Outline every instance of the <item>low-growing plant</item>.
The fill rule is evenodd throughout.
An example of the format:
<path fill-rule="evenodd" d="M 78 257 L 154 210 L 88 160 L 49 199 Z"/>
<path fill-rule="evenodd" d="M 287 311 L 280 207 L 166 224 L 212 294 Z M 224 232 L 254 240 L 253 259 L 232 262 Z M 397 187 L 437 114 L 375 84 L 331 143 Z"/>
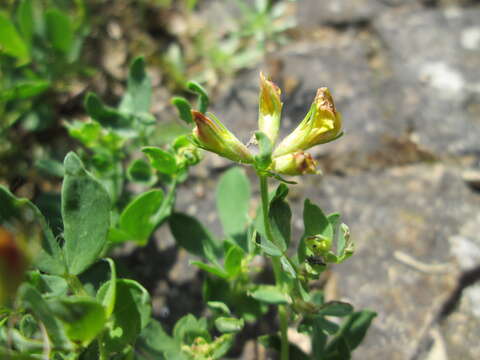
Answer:
<path fill-rule="evenodd" d="M 26 176 L 29 166 L 37 160 L 35 155 L 40 152 L 47 153 L 51 144 L 43 142 L 43 149 L 39 147 L 34 135 L 46 130 L 59 128 L 58 120 L 71 91 L 71 83 L 93 72 L 81 62 L 84 39 L 89 34 L 89 26 L 86 20 L 86 10 L 83 0 L 72 2 L 45 0 L 13 0 L 0 11 L 0 161 L 0 175 L 9 180 L 21 176 Z M 27 143 L 30 151 L 24 151 Z M 10 171 L 13 166 L 16 170 Z"/>
<path fill-rule="evenodd" d="M 174 98 L 172 102 L 185 122 L 195 126 L 189 135 L 183 135 L 162 147 L 149 146 L 154 119 L 149 112 L 151 85 L 141 56 L 132 62 L 126 93 L 117 108 L 106 105 L 94 94 L 86 95 L 85 106 L 91 121 L 68 123 L 69 133 L 88 148 L 79 156 L 71 151 L 64 159 L 61 200 L 61 229 L 56 236 L 41 212 L 29 199 L 15 197 L 6 187 L 0 187 L 0 357 L 10 359 L 188 359 L 202 360 L 226 358 L 244 324 L 263 322 L 269 308 L 273 307 L 278 317 L 278 332 L 255 335 L 264 346 L 278 351 L 281 359 L 349 359 L 351 353 L 361 342 L 376 313 L 367 310 L 356 312 L 350 304 L 339 301 L 325 301 L 323 292 L 311 288 L 310 281 L 318 278 L 328 265 L 342 263 L 354 253 L 354 246 L 347 226 L 342 223 L 338 213 L 327 215 L 309 200 L 305 200 L 303 212 L 304 234 L 295 242 L 291 232 L 292 213 L 287 198 L 291 182 L 282 177 L 318 173 L 315 160 L 305 150 L 313 146 L 335 140 L 342 135 L 342 122 L 327 88 L 320 88 L 305 118 L 294 131 L 274 147 L 278 135 L 283 104 L 280 99 L 280 89 L 261 74 L 259 104 L 259 129 L 255 134 L 258 152 L 243 144 L 214 116 L 206 112 L 209 100 L 205 90 L 195 82 L 186 86 L 199 97 L 196 111 L 185 98 Z M 191 263 L 206 273 L 202 294 L 210 315 L 201 318 L 188 314 L 179 319 L 170 336 L 153 316 L 148 291 L 136 280 L 118 276 L 115 261 L 108 257 L 109 250 L 118 243 L 132 241 L 141 246 L 146 244 L 154 230 L 167 220 L 177 244 L 199 259 Z M 200 161 L 200 147 L 253 169 L 259 181 L 261 203 L 254 216 L 250 218 L 251 188 L 250 181 L 241 167 L 234 167 L 221 176 L 217 187 L 216 202 L 224 235 L 219 240 L 195 218 L 175 211 L 176 186 L 186 178 L 189 168 Z M 305 353 L 288 340 L 288 327 L 311 337 L 311 354 Z M 259 257 L 270 260 L 275 282 L 262 281 L 257 275 L 264 270 L 256 261 Z M 140 193 L 135 195 L 125 190 L 127 181 L 142 184 Z M 131 156 L 140 147 L 149 161 Z M 268 182 L 272 178 L 280 182 L 273 191 L 269 191 Z"/>
<path fill-rule="evenodd" d="M 259 110 L 259 131 L 254 132 L 258 151 L 254 154 L 243 144 L 212 114 L 206 116 L 200 112 L 192 111 L 196 125 L 192 133 L 192 142 L 199 147 L 241 164 L 252 166 L 260 183 L 261 205 L 252 220 L 248 216 L 250 189 L 249 180 L 238 167 L 230 170 L 221 178 L 217 191 L 217 206 L 225 237 L 220 241 L 216 239 L 195 219 L 184 214 L 173 214 L 170 220 L 170 227 L 178 243 L 192 253 L 206 259 L 208 263 L 194 261 L 195 266 L 213 275 L 205 280 L 204 295 L 206 301 L 225 302 L 247 321 L 259 321 L 266 310 L 266 305 L 274 305 L 277 309 L 280 333 L 259 337 L 260 342 L 279 351 L 282 360 L 309 358 L 299 349 L 289 343 L 287 331 L 292 324 L 301 332 L 310 335 L 312 343 L 312 359 L 349 359 L 351 353 L 360 343 L 376 313 L 367 310 L 355 312 L 350 304 L 338 301 L 325 301 L 321 292 L 310 290 L 309 280 L 317 279 L 329 264 L 340 264 L 354 254 L 354 247 L 348 226 L 342 223 L 340 213 L 325 215 L 319 207 L 306 198 L 303 211 L 304 232 L 292 256 L 291 222 L 292 213 L 287 200 L 288 184 L 294 184 L 281 176 L 290 175 L 318 174 L 316 162 L 306 150 L 314 146 L 336 140 L 343 135 L 341 116 L 335 107 L 332 96 L 327 88 L 320 88 L 306 116 L 296 129 L 273 148 L 278 135 L 283 104 L 280 99 L 280 89 L 261 74 L 260 81 Z M 259 284 L 254 281 L 254 270 L 250 264 L 257 254 L 270 258 L 276 284 Z M 268 191 L 268 178 L 273 178 L 281 182 L 273 192 Z M 346 318 L 340 325 L 330 317 Z"/>
<path fill-rule="evenodd" d="M 179 35 L 178 42 L 171 44 L 162 59 L 162 64 L 173 82 L 182 85 L 189 77 L 213 87 L 217 86 L 222 79 L 231 77 L 241 69 L 249 68 L 260 61 L 266 53 L 276 48 L 278 44 L 284 44 L 288 39 L 285 32 L 295 26 L 294 16 L 288 12 L 288 1 L 256 0 L 252 3 L 244 0 L 231 0 L 232 7 L 237 9 L 238 16 L 233 16 L 227 30 L 219 31 L 203 19 L 201 14 L 194 12 L 187 12 L 184 19 L 187 23 L 192 22 L 191 30 Z M 199 22 L 204 22 L 203 26 L 195 25 Z"/>

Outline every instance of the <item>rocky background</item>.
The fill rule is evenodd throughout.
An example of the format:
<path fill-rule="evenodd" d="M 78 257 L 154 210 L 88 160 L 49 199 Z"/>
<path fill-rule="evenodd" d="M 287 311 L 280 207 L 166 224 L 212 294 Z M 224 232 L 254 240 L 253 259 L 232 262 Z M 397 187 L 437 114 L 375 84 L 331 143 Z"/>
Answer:
<path fill-rule="evenodd" d="M 480 352 L 480 234 L 480 23 L 480 1 L 356 0 L 300 0 L 295 5 L 297 28 L 290 34 L 294 39 L 279 51 L 270 54 L 262 65 L 241 72 L 216 101 L 213 112 L 246 143 L 256 128 L 257 114 L 258 74 L 260 70 L 268 74 L 283 88 L 284 110 L 283 132 L 287 133 L 303 118 L 319 86 L 329 86 L 344 120 L 345 136 L 336 142 L 316 148 L 313 154 L 320 162 L 324 175 L 299 178 L 291 193 L 295 214 L 300 218 L 302 198 L 308 197 L 328 211 L 340 211 L 349 226 L 357 247 L 356 254 L 347 262 L 331 269 L 326 285 L 327 297 L 346 299 L 359 308 L 369 308 L 379 312 L 364 343 L 355 353 L 354 359 L 478 359 Z M 182 251 L 176 252 L 167 229 L 157 232 L 157 244 L 136 252 L 147 264 L 154 250 L 158 253 L 155 262 L 144 268 L 146 277 L 154 280 L 160 261 L 169 262 L 167 279 L 151 283 L 157 314 L 167 322 L 174 321 L 177 312 L 200 311 L 192 300 L 200 297 L 200 276 L 188 262 L 188 256 Z M 194 172 L 192 179 L 179 191 L 178 209 L 198 216 L 205 224 L 219 230 L 213 197 L 216 180 L 229 163 L 214 156 L 209 156 Z M 226 1 L 210 1 L 204 9 L 206 16 L 216 17 L 227 23 L 232 14 Z M 251 355 L 247 345 L 243 359 L 263 358 Z M 301 222 L 293 224 L 297 234 L 301 234 Z"/>

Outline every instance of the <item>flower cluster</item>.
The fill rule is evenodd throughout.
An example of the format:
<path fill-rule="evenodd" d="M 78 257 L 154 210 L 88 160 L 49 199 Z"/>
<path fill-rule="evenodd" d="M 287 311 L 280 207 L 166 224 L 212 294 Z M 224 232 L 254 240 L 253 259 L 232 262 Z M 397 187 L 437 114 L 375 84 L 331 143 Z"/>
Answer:
<path fill-rule="evenodd" d="M 336 139 L 342 135 L 342 126 L 341 115 L 337 111 L 328 88 L 323 87 L 318 89 L 313 102 L 308 112 L 297 128 L 280 142 L 272 152 L 270 165 L 268 170 L 275 173 L 290 175 L 313 174 L 318 172 L 316 162 L 306 150 L 316 145 L 326 143 Z M 246 146 L 240 141 L 211 113 L 208 117 L 197 111 L 192 111 L 193 119 L 196 124 L 192 137 L 195 145 L 224 157 L 240 163 L 255 164 L 255 158 Z M 283 104 L 280 99 L 281 91 L 276 85 L 260 73 L 259 115 L 258 122 L 259 130 L 267 136 L 273 146 L 277 140 L 280 124 Z"/>

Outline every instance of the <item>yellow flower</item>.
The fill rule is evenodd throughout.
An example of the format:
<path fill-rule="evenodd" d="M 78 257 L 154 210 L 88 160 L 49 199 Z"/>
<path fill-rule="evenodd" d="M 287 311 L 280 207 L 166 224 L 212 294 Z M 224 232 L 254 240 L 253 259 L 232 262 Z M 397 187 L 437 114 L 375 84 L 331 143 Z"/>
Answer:
<path fill-rule="evenodd" d="M 280 99 L 281 91 L 279 87 L 271 81 L 266 78 L 261 72 L 260 75 L 260 83 L 259 106 L 259 119 L 258 117 L 259 130 L 265 133 L 269 138 L 273 145 L 277 138 L 279 130 L 281 113 L 283 104 Z"/>
<path fill-rule="evenodd" d="M 326 87 L 318 89 L 317 93 L 308 113 L 298 127 L 280 143 L 272 155 L 276 157 L 302 150 L 305 150 L 316 145 L 331 141 L 341 135 L 342 127 L 341 115 L 336 111 L 332 96 Z"/>
<path fill-rule="evenodd" d="M 271 166 L 271 170 L 277 173 L 289 175 L 316 174 L 320 172 L 316 170 L 317 163 L 310 154 L 302 151 L 299 151 L 274 158 Z"/>
<path fill-rule="evenodd" d="M 199 112 L 192 109 L 192 116 L 197 126 L 193 130 L 193 140 L 197 146 L 209 151 L 217 153 L 219 155 L 234 161 L 242 163 L 253 163 L 253 156 L 244 144 L 239 141 L 222 123 L 211 114 L 209 114 L 213 119 L 213 120 Z"/>

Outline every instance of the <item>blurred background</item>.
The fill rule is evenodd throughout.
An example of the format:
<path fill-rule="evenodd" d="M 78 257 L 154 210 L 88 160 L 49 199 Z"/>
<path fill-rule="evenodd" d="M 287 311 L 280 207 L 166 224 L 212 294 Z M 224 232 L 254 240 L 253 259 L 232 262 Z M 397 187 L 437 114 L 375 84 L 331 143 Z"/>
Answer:
<path fill-rule="evenodd" d="M 169 99 L 174 95 L 190 96 L 185 87 L 186 80 L 197 80 L 211 95 L 212 111 L 246 143 L 257 126 L 258 72 L 264 71 L 283 89 L 284 117 L 281 130 L 286 134 L 302 119 L 319 86 L 329 86 L 344 120 L 345 136 L 337 142 L 316 148 L 313 154 L 320 164 L 325 176 L 301 177 L 291 191 L 291 200 L 298 200 L 294 215 L 300 217 L 302 200 L 306 195 L 328 211 L 341 211 L 357 245 L 356 255 L 337 268 L 333 267 L 321 282 L 329 299 L 348 299 L 356 308 L 371 308 L 379 313 L 363 345 L 355 352 L 355 359 L 477 359 L 480 353 L 480 236 L 480 1 L 470 0 L 221 0 L 42 0 L 28 1 L 0 0 L 0 181 L 16 194 L 31 199 L 48 215 L 50 223 L 59 224 L 59 193 L 63 171 L 61 163 L 67 151 L 89 152 L 67 124 L 87 119 L 83 101 L 88 91 L 97 93 L 106 104 L 116 105 L 125 91 L 129 63 L 138 55 L 143 55 L 153 82 L 152 112 L 157 122 L 147 141 L 156 147 L 189 130 L 179 119 Z M 162 227 L 146 247 L 123 246 L 115 256 L 147 287 L 153 297 L 155 315 L 171 326 L 182 314 L 202 312 L 201 288 L 202 275 L 190 264 L 187 253 L 176 248 L 167 228 Z M 197 217 L 215 230 L 220 231 L 213 196 L 217 177 L 231 164 L 208 154 L 178 191 L 177 208 Z M 247 340 L 241 359 L 262 359 Z M 302 231 L 300 223 L 294 224 L 298 237 Z M 139 154 L 127 153 L 124 161 Z"/>

